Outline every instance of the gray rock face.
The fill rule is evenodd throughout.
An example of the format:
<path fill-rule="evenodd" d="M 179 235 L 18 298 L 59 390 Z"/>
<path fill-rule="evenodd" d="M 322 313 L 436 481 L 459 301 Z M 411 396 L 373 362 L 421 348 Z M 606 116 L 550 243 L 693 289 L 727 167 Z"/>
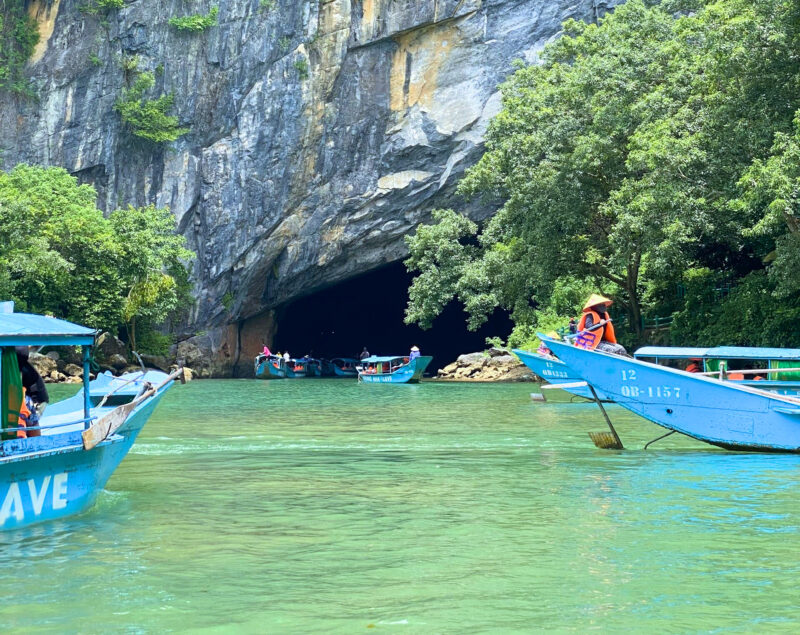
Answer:
<path fill-rule="evenodd" d="M 509 72 L 516 57 L 532 61 L 568 17 L 594 20 L 619 0 L 279 0 L 266 10 L 258 0 L 219 1 L 218 25 L 198 34 L 184 34 L 167 25 L 169 18 L 209 10 L 213 3 L 178 0 L 126 0 L 125 8 L 95 17 L 79 10 L 86 0 L 33 0 L 29 8 L 39 21 L 42 39 L 29 69 L 38 100 L 4 99 L 0 105 L 4 168 L 20 162 L 60 165 L 98 189 L 101 208 L 152 203 L 170 206 L 197 259 L 193 273 L 199 297 L 186 330 L 202 330 L 234 347 L 220 368 L 256 351 L 243 350 L 240 329 L 282 303 L 405 256 L 403 236 L 428 219 L 432 208 L 450 205 L 454 187 L 466 168 L 478 160 L 487 123 L 501 106 L 497 86 Z M 174 93 L 174 112 L 191 131 L 168 147 L 151 147 L 130 135 L 112 106 L 131 77 L 120 61 L 137 55 L 139 69 L 156 73 L 154 95 Z M 475 207 L 467 210 L 478 219 L 492 210 Z"/>

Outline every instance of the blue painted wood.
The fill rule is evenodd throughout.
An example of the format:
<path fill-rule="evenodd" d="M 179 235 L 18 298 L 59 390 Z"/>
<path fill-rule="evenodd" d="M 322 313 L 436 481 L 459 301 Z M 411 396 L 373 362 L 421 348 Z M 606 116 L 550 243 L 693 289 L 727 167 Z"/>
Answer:
<path fill-rule="evenodd" d="M 432 360 L 432 356 L 420 356 L 404 364 L 404 357 L 383 357 L 369 358 L 362 360 L 362 364 L 370 359 L 385 360 L 379 363 L 388 365 L 395 361 L 399 366 L 392 372 L 379 372 L 374 373 L 366 372 L 366 367 L 362 367 L 358 372 L 359 381 L 366 383 L 399 384 L 414 383 L 418 383 L 421 379 L 425 370 Z"/>
<path fill-rule="evenodd" d="M 547 345 L 574 373 L 601 390 L 616 403 L 663 427 L 712 444 L 731 449 L 800 452 L 800 418 L 784 411 L 800 408 L 800 399 L 775 394 L 633 359 L 595 351 L 583 350 L 558 341 L 548 341 Z"/>
<path fill-rule="evenodd" d="M 581 377 L 570 370 L 568 366 L 558 359 L 549 358 L 534 352 L 527 351 L 520 349 L 513 349 L 513 351 L 525 365 L 537 375 L 553 385 L 566 384 L 583 381 Z M 589 387 L 575 387 L 573 388 L 565 388 L 564 391 L 585 399 L 594 400 Z M 596 389 L 597 395 L 600 400 L 606 402 L 610 401 L 603 391 Z"/>
<path fill-rule="evenodd" d="M 277 379 L 286 377 L 285 363 L 283 359 L 276 356 L 271 356 L 259 355 L 255 361 L 255 377 L 259 379 Z"/>
<path fill-rule="evenodd" d="M 90 450 L 84 450 L 81 436 L 83 425 L 79 430 L 25 439 L 17 439 L 1 443 L 3 455 L 0 459 L 0 530 L 13 529 L 82 512 L 92 505 L 97 495 L 126 455 L 162 397 L 171 386 L 171 382 L 134 409 L 122 427 L 111 437 Z"/>

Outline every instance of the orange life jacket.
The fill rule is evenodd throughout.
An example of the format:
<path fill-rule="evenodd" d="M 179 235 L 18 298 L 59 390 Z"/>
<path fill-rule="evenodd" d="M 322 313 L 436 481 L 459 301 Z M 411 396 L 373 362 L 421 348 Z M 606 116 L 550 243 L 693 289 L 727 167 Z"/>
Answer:
<path fill-rule="evenodd" d="M 686 372 L 693 373 L 702 373 L 701 368 L 697 362 L 692 361 L 686 368 Z"/>
<path fill-rule="evenodd" d="M 30 423 L 31 412 L 26 403 L 26 390 L 23 386 L 23 395 L 22 402 L 20 406 L 20 413 L 17 427 L 22 428 L 27 427 Z M 18 438 L 27 438 L 27 432 L 19 428 L 16 433 Z"/>
<path fill-rule="evenodd" d="M 613 343 L 617 343 L 613 324 L 608 321 L 605 325 L 596 328 L 586 334 L 586 344 L 583 348 L 595 349 L 600 342 L 604 340 Z M 578 324 L 578 332 L 584 331 L 587 318 L 590 314 L 593 319 L 592 327 L 603 320 L 597 312 L 590 309 L 584 312 Z M 578 344 L 580 347 L 580 340 Z"/>

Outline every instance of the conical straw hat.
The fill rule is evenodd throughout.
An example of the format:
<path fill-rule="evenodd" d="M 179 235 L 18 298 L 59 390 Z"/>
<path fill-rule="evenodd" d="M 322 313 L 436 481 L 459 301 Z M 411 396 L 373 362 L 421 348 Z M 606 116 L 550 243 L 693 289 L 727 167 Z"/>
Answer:
<path fill-rule="evenodd" d="M 607 306 L 613 303 L 610 299 L 598 294 L 592 294 L 586 302 L 583 308 L 583 311 L 586 311 L 592 307 L 597 305 L 604 304 Z"/>

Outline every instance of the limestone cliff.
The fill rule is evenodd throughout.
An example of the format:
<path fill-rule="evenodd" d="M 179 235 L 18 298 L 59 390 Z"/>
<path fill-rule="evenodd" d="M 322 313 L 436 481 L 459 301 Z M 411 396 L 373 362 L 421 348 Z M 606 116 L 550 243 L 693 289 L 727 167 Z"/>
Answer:
<path fill-rule="evenodd" d="M 37 99 L 4 97 L 0 104 L 1 160 L 6 168 L 21 161 L 62 166 L 98 188 L 100 207 L 151 203 L 170 206 L 197 257 L 194 273 L 199 296 L 188 327 L 208 333 L 199 339 L 200 351 L 215 353 L 215 372 L 225 372 L 240 356 L 248 358 L 274 324 L 269 310 L 286 301 L 404 256 L 403 236 L 428 217 L 431 208 L 446 205 L 461 174 L 478 158 L 486 125 L 501 104 L 496 86 L 509 72 L 514 58 L 532 60 L 568 17 L 594 19 L 616 0 L 223 0 L 216 4 L 207 0 L 127 0 L 121 10 L 86 12 L 87 0 L 37 0 L 28 9 L 39 20 L 42 39 L 29 68 Z M 135 59 L 140 70 L 154 71 L 157 93 L 175 95 L 174 112 L 190 131 L 171 145 L 158 148 L 135 141 L 112 107 L 126 84 L 125 60 Z M 218 24 L 200 33 L 182 33 L 167 23 L 173 17 L 206 12 L 218 5 Z M 470 211 L 476 218 L 488 212 L 477 208 Z"/>

